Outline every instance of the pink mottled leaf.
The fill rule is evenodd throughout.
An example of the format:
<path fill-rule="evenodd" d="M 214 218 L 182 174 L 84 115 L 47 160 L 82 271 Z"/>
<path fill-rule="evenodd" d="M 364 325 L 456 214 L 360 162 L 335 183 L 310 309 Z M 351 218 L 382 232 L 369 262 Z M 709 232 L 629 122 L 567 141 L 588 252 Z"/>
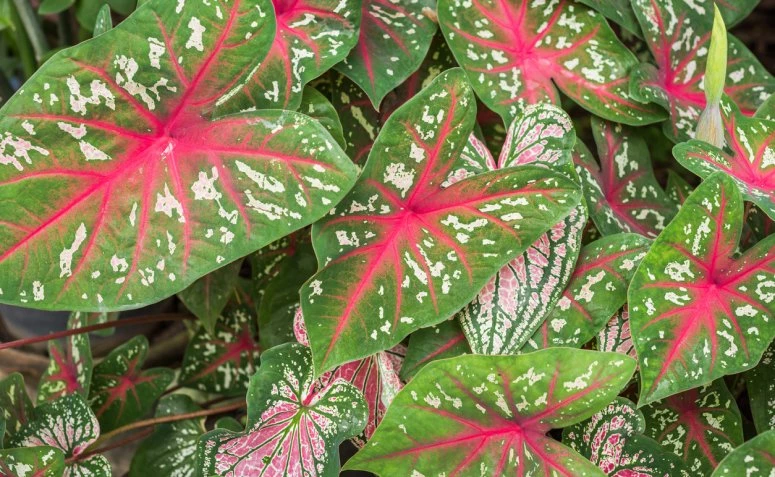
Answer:
<path fill-rule="evenodd" d="M 8 449 L 0 449 L 0 477 L 61 477 L 65 469 L 64 458 L 63 452 L 59 449 L 47 446 L 39 446 L 35 447 Z"/>
<path fill-rule="evenodd" d="M 619 354 L 577 350 L 564 348 L 516 356 L 494 356 L 468 355 L 432 362 L 421 370 L 396 397 L 369 444 L 347 462 L 345 469 L 363 469 L 382 475 L 502 475 L 603 475 L 595 466 L 578 454 L 547 435 L 550 429 L 572 425 L 589 417 L 613 399 L 631 377 L 635 366 L 634 360 Z"/>
<path fill-rule="evenodd" d="M 448 358 L 471 352 L 470 348 L 458 320 L 453 318 L 437 325 L 418 330 L 410 335 L 405 359 L 400 371 L 401 380 L 410 381 L 418 371 L 431 362 L 440 359 Z"/>
<path fill-rule="evenodd" d="M 728 454 L 714 471 L 711 477 L 729 477 L 738 475 L 740 471 L 744 469 L 747 477 L 767 477 L 775 474 L 775 430 L 770 430 L 762 433 L 741 445 Z"/>
<path fill-rule="evenodd" d="M 638 63 L 636 58 L 618 39 L 600 14 L 572 1 L 564 0 L 540 7 L 527 0 L 504 1 L 494 0 L 440 0 L 438 10 L 440 26 L 459 64 L 464 67 L 481 100 L 509 124 L 525 106 L 544 101 L 559 103 L 559 94 L 554 85 L 584 108 L 606 119 L 636 125 L 643 125 L 661 120 L 665 115 L 658 107 L 641 103 L 629 94 L 629 70 Z"/>
<path fill-rule="evenodd" d="M 711 384 L 682 393 L 642 408 L 647 424 L 647 433 L 669 451 L 675 454 L 684 461 L 686 468 L 694 475 L 709 475 L 723 457 L 743 441 L 741 417 L 735 400 L 721 379 Z"/>
<path fill-rule="evenodd" d="M 164 368 L 142 369 L 148 350 L 148 340 L 140 334 L 112 351 L 94 369 L 90 394 L 90 404 L 99 420 L 102 430 L 106 432 L 138 420 L 150 411 L 154 404 L 174 378 L 174 371 Z"/>
<path fill-rule="evenodd" d="M 629 319 L 629 312 L 626 306 L 614 314 L 602 330 L 598 334 L 597 339 L 598 349 L 602 351 L 611 352 L 617 352 L 628 355 L 633 358 L 637 358 L 631 335 Z"/>
<path fill-rule="evenodd" d="M 644 138 L 637 133 L 635 129 L 597 119 L 592 117 L 592 127 L 600 161 L 600 166 L 582 144 L 578 143 L 574 159 L 578 173 L 582 179 L 582 185 L 587 202 L 590 208 L 590 215 L 598 229 L 604 235 L 622 232 L 632 232 L 651 237 L 656 237 L 672 218 L 676 210 L 676 206 L 664 192 L 654 176 L 648 146 Z"/>
<path fill-rule="evenodd" d="M 233 0 L 229 2 L 150 0 L 115 28 L 92 40 L 55 54 L 3 107 L 0 127 L 5 131 L 0 149 L 0 195 L 8 198 L 0 212 L 0 301 L 47 309 L 98 310 L 136 308 L 180 291 L 200 277 L 320 218 L 338 201 L 354 182 L 355 168 L 324 127 L 300 113 L 276 111 L 250 112 L 214 117 L 213 110 L 231 108 L 229 91 L 249 78 L 271 46 L 275 25 L 269 0 Z"/>
<path fill-rule="evenodd" d="M 775 235 L 763 240 L 739 257 L 735 255 L 743 224 L 743 203 L 741 194 L 732 180 L 722 173 L 716 173 L 704 181 L 688 198 L 674 219 L 655 241 L 632 279 L 629 296 L 631 331 L 639 359 L 641 379 L 640 403 L 645 404 L 712 381 L 722 376 L 741 372 L 755 366 L 775 334 L 775 324 L 771 318 L 775 315 Z"/>
<path fill-rule="evenodd" d="M 670 113 L 670 121 L 665 123 L 664 130 L 666 135 L 676 141 L 684 141 L 694 136 L 697 121 L 706 104 L 703 82 L 713 20 L 713 2 L 709 0 L 632 0 L 633 8 L 657 65 L 643 64 L 633 71 L 632 88 L 633 95 L 641 100 L 655 102 L 665 107 Z M 749 116 L 775 91 L 775 80 L 740 41 L 729 34 L 726 92 Z M 735 19 L 744 11 L 749 11 L 753 6 L 751 1 L 735 1 L 718 2 L 725 19 Z M 740 10 L 728 8 L 736 4 L 742 6 Z"/>
<path fill-rule="evenodd" d="M 338 445 L 347 438 L 354 436 L 364 428 L 367 420 L 367 407 L 360 393 L 354 386 L 340 379 L 318 388 L 312 370 L 312 357 L 308 348 L 300 344 L 286 343 L 263 353 L 259 370 L 251 379 L 248 394 L 248 417 L 245 431 L 239 434 L 221 428 L 206 434 L 200 439 L 198 449 L 198 465 L 202 474 L 224 476 L 263 475 L 287 475 L 336 476 L 339 469 Z"/>
<path fill-rule="evenodd" d="M 659 443 L 644 435 L 646 424 L 642 413 L 638 411 L 633 403 L 623 398 L 616 398 L 613 402 L 587 420 L 567 428 L 563 432 L 563 442 L 598 466 L 607 476 L 618 477 L 667 477 L 690 476 L 680 459 L 662 448 Z"/>
<path fill-rule="evenodd" d="M 86 332 L 69 336 L 61 341 L 50 341 L 48 345 L 49 366 L 39 380 L 37 399 L 38 403 L 53 400 L 68 394 L 78 393 L 88 399 L 92 375 L 93 363 L 89 336 Z M 84 315 L 75 313 L 70 316 L 68 323 L 68 329 L 79 328 L 86 325 L 83 322 Z"/>
<path fill-rule="evenodd" d="M 770 218 L 775 219 L 775 122 L 757 118 L 749 118 L 741 114 L 735 105 L 725 96 L 721 108 L 725 131 L 726 145 L 724 151 L 702 141 L 692 140 L 675 146 L 674 155 L 680 163 L 698 175 L 704 178 L 717 171 L 722 171 L 733 178 L 747 200 L 751 201 L 765 211 Z"/>
<path fill-rule="evenodd" d="M 494 273 L 533 243 L 551 224 L 568 215 L 581 199 L 577 184 L 560 174 L 531 165 L 486 172 L 445 186 L 467 142 L 475 120 L 474 97 L 461 70 L 455 69 L 443 73 L 418 95 L 397 110 L 382 129 L 356 186 L 332 213 L 313 227 L 313 242 L 321 269 L 301 289 L 302 306 L 317 372 L 391 348 L 416 329 L 442 322 L 470 301 Z"/>

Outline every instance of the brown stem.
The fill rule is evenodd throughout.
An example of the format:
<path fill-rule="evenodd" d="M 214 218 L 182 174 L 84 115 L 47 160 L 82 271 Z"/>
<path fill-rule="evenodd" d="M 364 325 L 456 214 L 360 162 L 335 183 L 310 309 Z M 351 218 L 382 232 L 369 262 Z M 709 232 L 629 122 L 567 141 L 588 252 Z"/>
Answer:
<path fill-rule="evenodd" d="M 144 438 L 148 436 L 153 432 L 153 428 L 148 428 L 108 445 L 89 451 L 83 453 L 65 460 L 65 464 L 68 465 L 80 461 L 85 460 L 92 456 L 106 452 L 116 448 L 118 448 L 133 442 Z"/>
<path fill-rule="evenodd" d="M 99 324 L 51 333 L 47 335 L 17 340 L 4 343 L 0 343 L 0 351 L 7 349 L 68 337 L 73 335 L 82 334 L 109 328 L 144 324 L 158 322 L 194 319 L 195 317 L 189 314 L 176 314 L 172 313 L 168 314 L 153 315 L 134 318 L 122 319 Z"/>

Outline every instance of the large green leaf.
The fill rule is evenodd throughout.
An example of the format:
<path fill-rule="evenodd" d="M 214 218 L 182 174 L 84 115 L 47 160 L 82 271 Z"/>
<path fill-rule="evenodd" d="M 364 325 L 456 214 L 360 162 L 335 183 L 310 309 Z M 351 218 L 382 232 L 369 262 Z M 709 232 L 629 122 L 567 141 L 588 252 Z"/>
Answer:
<path fill-rule="evenodd" d="M 88 399 L 93 369 L 93 363 L 90 342 L 88 333 L 81 333 L 69 336 L 62 341 L 50 341 L 48 345 L 49 359 L 49 366 L 39 380 L 37 399 L 39 403 L 55 399 L 67 394 L 78 393 Z M 68 329 L 73 329 L 85 326 L 84 322 L 86 314 L 73 313 L 68 320 Z"/>
<path fill-rule="evenodd" d="M 517 356 L 491 356 L 467 355 L 433 362 L 422 369 L 396 397 L 369 444 L 347 462 L 345 469 L 364 469 L 384 476 L 401 475 L 563 475 L 602 475 L 596 466 L 547 435 L 550 429 L 572 425 L 589 417 L 613 399 L 631 377 L 635 367 L 635 361 L 623 355 L 561 348 Z"/>
<path fill-rule="evenodd" d="M 441 322 L 470 301 L 494 273 L 533 243 L 551 224 L 568 215 L 580 200 L 578 186 L 562 175 L 531 165 L 482 173 L 447 186 L 476 120 L 474 97 L 462 71 L 454 68 L 437 77 L 427 88 L 397 110 L 382 129 L 355 188 L 332 213 L 313 227 L 313 242 L 321 269 L 301 290 L 302 304 L 317 372 L 391 348 L 416 329 Z"/>
<path fill-rule="evenodd" d="M 775 334 L 775 296 L 773 292 L 775 284 L 775 235 L 763 240 L 736 259 L 735 254 L 743 225 L 743 203 L 741 194 L 732 180 L 722 173 L 717 173 L 705 180 L 688 198 L 674 219 L 655 241 L 633 277 L 629 294 L 631 330 L 639 360 L 641 377 L 640 404 L 648 403 L 670 395 L 708 383 L 722 376 L 741 372 L 756 365 Z"/>
<path fill-rule="evenodd" d="M 764 353 L 758 365 L 750 371 L 746 373 L 746 382 L 749 399 L 751 412 L 755 426 L 758 432 L 762 433 L 768 430 L 775 430 L 775 343 L 774 341 Z"/>
<path fill-rule="evenodd" d="M 83 310 L 134 308 L 180 291 L 205 274 L 318 219 L 342 198 L 353 182 L 356 168 L 321 125 L 300 113 L 276 111 L 248 112 L 214 118 L 213 111 L 237 110 L 240 102 L 229 101 L 234 85 L 246 82 L 271 47 L 275 26 L 270 0 L 215 2 L 208 0 L 150 0 L 115 28 L 94 39 L 53 55 L 1 110 L 0 128 L 5 131 L 0 148 L 0 196 L 4 201 L 0 213 L 0 301 L 41 308 Z"/>
<path fill-rule="evenodd" d="M 45 446 L 9 449 L 0 449 L 0 477 L 61 477 L 65 469 L 63 452 L 56 448 Z"/>
<path fill-rule="evenodd" d="M 746 477 L 770 477 L 775 474 L 775 430 L 770 430 L 759 435 L 746 442 L 735 449 L 724 458 L 713 472 L 712 477 L 730 477 L 738 475 L 744 468 Z"/>
<path fill-rule="evenodd" d="M 584 108 L 606 119 L 634 125 L 648 124 L 662 119 L 665 115 L 659 108 L 641 103 L 631 97 L 629 91 L 629 70 L 638 63 L 635 56 L 619 41 L 602 16 L 587 7 L 568 0 L 561 0 L 549 4 L 531 5 L 530 0 L 501 1 L 497 0 L 440 0 L 438 10 L 440 26 L 459 64 L 465 68 L 480 99 L 491 109 L 497 112 L 508 125 L 525 106 L 543 101 L 559 104 L 560 96 L 554 85 Z"/>
<path fill-rule="evenodd" d="M 338 445 L 344 440 L 357 434 L 366 424 L 367 408 L 358 390 L 340 378 L 320 388 L 312 373 L 312 357 L 308 348 L 299 344 L 288 343 L 271 349 L 262 355 L 262 363 L 257 373 L 252 377 L 248 393 L 248 418 L 245 432 L 238 433 L 218 428 L 199 439 L 198 464 L 203 475 L 239 476 L 243 475 L 260 476 L 286 475 L 333 476 L 338 474 Z"/>

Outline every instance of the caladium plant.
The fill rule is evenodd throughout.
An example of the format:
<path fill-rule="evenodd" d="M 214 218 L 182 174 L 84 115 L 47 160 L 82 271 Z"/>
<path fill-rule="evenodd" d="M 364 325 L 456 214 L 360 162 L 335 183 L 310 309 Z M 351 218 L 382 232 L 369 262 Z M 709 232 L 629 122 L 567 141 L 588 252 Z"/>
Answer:
<path fill-rule="evenodd" d="M 728 33 L 768 32 L 766 8 L 750 0 L 0 0 L 0 477 L 211 477 L 327 477 L 359 470 L 386 477 L 523 475 L 649 477 L 775 476 L 773 453 L 775 358 L 775 152 L 775 83 L 765 35 L 745 44 Z"/>

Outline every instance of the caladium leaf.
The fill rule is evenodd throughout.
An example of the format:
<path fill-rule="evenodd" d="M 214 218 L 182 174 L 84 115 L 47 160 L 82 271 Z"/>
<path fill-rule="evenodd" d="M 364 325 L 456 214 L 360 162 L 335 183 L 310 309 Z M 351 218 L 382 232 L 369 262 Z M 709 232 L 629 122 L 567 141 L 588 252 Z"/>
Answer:
<path fill-rule="evenodd" d="M 706 104 L 703 81 L 713 22 L 713 2 L 709 0 L 671 0 L 659 2 L 648 0 L 631 0 L 634 10 L 657 65 L 642 64 L 633 72 L 632 91 L 635 96 L 644 101 L 653 101 L 665 107 L 670 113 L 670 121 L 664 124 L 664 133 L 677 142 L 694 137 L 695 128 L 700 115 Z M 775 80 L 740 41 L 729 34 L 728 41 L 727 78 L 725 90 L 747 115 L 752 115 L 760 104 L 775 90 Z M 719 4 L 722 12 L 726 10 L 723 6 L 740 3 L 727 1 Z"/>
<path fill-rule="evenodd" d="M 348 77 L 367 93 L 374 108 L 378 110 L 385 95 L 399 85 L 419 67 L 425 56 L 436 30 L 436 24 L 425 13 L 436 9 L 433 0 L 418 0 L 411 2 L 398 2 L 386 0 L 362 0 L 362 13 L 359 37 L 357 44 L 344 61 L 335 67 L 340 72 Z"/>
<path fill-rule="evenodd" d="M 64 458 L 64 453 L 60 450 L 56 448 L 45 446 L 38 446 L 36 447 L 5 449 L 0 449 L 0 477 L 61 477 L 65 469 Z"/>
<path fill-rule="evenodd" d="M 259 57 L 260 61 L 251 77 L 246 81 L 239 83 L 229 91 L 230 99 L 226 110 L 233 112 L 249 108 L 268 109 L 296 109 L 301 102 L 304 86 L 345 58 L 358 40 L 358 30 L 361 19 L 361 2 L 356 0 L 272 0 L 276 21 L 276 33 L 268 53 Z M 260 4 L 259 9 L 265 8 Z"/>
<path fill-rule="evenodd" d="M 587 220 L 586 208 L 580 204 L 563 220 L 557 223 L 530 246 L 524 253 L 507 264 L 490 280 L 471 303 L 464 307 L 458 316 L 472 350 L 479 354 L 515 354 L 542 323 L 561 295 L 570 278 L 581 247 L 581 236 Z M 527 107 L 509 127 L 501 153 L 496 165 L 483 145 L 471 142 L 462 156 L 461 169 L 455 170 L 452 177 L 457 180 L 476 173 L 479 167 L 483 170 L 533 164 L 540 164 L 572 175 L 571 152 L 575 138 L 571 121 L 565 112 L 550 104 L 544 103 Z"/>
<path fill-rule="evenodd" d="M 590 7 L 599 12 L 604 16 L 638 37 L 642 37 L 642 33 L 636 17 L 633 11 L 629 0 L 579 0 L 580 2 Z"/>
<path fill-rule="evenodd" d="M 597 335 L 614 313 L 626 302 L 628 285 L 640 262 L 646 254 L 651 241 L 637 234 L 617 234 L 598 239 L 583 248 L 569 284 L 554 308 L 539 328 L 523 347 L 523 351 L 561 346 L 580 347 Z"/>
<path fill-rule="evenodd" d="M 613 316 L 599 333 L 597 339 L 598 349 L 602 351 L 623 353 L 633 358 L 637 358 L 631 335 L 629 319 L 629 312 L 626 306 L 613 315 Z"/>
<path fill-rule="evenodd" d="M 674 146 L 674 155 L 679 162 L 696 174 L 704 178 L 717 171 L 722 171 L 732 177 L 743 192 L 746 199 L 755 203 L 771 218 L 775 219 L 775 121 L 769 121 L 757 118 L 748 118 L 742 115 L 734 104 L 725 96 L 720 104 L 724 124 L 727 148 L 723 151 L 703 141 L 694 140 Z"/>
<path fill-rule="evenodd" d="M 669 451 L 681 458 L 692 475 L 709 475 L 721 459 L 735 447 L 743 442 L 741 416 L 734 399 L 721 379 L 711 384 L 669 397 L 663 401 L 642 408 L 647 424 L 647 433 Z"/>
<path fill-rule="evenodd" d="M 38 403 L 56 399 L 64 395 L 75 393 L 81 394 L 84 398 L 88 399 L 93 367 L 93 363 L 90 342 L 88 332 L 69 336 L 61 341 L 50 341 L 48 345 L 49 365 L 39 380 L 37 399 Z M 68 329 L 73 329 L 85 326 L 83 319 L 84 315 L 73 313 L 68 320 Z"/>
<path fill-rule="evenodd" d="M 623 398 L 618 398 L 587 420 L 567 428 L 563 432 L 563 442 L 598 466 L 607 476 L 626 477 L 666 477 L 689 476 L 678 457 L 666 451 L 654 440 L 644 435 L 646 424 L 642 413 L 638 411 L 633 403 Z"/>
<path fill-rule="evenodd" d="M 342 148 L 346 147 L 342 125 L 339 117 L 332 103 L 321 93 L 315 88 L 309 86 L 304 89 L 299 108 L 299 111 L 321 123 Z"/>
<path fill-rule="evenodd" d="M 97 418 L 81 395 L 71 394 L 50 402 L 42 404 L 35 409 L 34 415 L 10 440 L 9 444 L 13 447 L 25 447 L 48 446 L 61 450 L 67 460 L 80 456 L 99 437 L 100 427 Z M 110 465 L 104 456 L 98 454 L 82 460 L 66 463 L 65 476 L 83 476 L 110 477 Z"/>
<path fill-rule="evenodd" d="M 243 260 L 239 259 L 202 277 L 177 295 L 181 301 L 198 319 L 209 332 L 213 332 L 218 318 L 230 300 L 234 296 L 236 285 L 242 265 Z"/>
<path fill-rule="evenodd" d="M 216 323 L 216 328 L 212 334 L 200 327 L 191 339 L 184 355 L 179 381 L 206 392 L 242 395 L 247 388 L 249 380 L 257 368 L 260 350 L 256 340 L 255 315 L 247 306 L 229 306 Z"/>
<path fill-rule="evenodd" d="M 195 418 L 160 424 L 155 427 L 153 434 L 142 442 L 138 448 L 132 460 L 128 477 L 144 477 L 151 473 L 158 477 L 194 477 L 197 470 L 195 460 L 198 439 L 205 432 L 204 418 Z M 185 414 L 201 410 L 187 395 L 175 394 L 162 398 L 159 402 L 155 415 L 161 417 Z"/>
<path fill-rule="evenodd" d="M 454 68 L 437 77 L 428 87 L 396 111 L 382 129 L 357 184 L 340 206 L 313 227 L 313 241 L 321 269 L 301 290 L 302 304 L 317 372 L 391 348 L 416 329 L 442 322 L 469 301 L 493 274 L 536 240 L 549 225 L 568 215 L 579 202 L 578 186 L 564 176 L 532 165 L 483 173 L 444 187 L 470 135 L 475 119 L 474 98 L 462 71 Z"/>
<path fill-rule="evenodd" d="M 568 349 L 557 349 L 516 356 L 495 356 L 467 355 L 433 362 L 421 370 L 396 397 L 369 444 L 347 462 L 345 469 L 363 469 L 382 475 L 509 475 L 603 475 L 595 466 L 575 452 L 546 435 L 549 429 L 571 425 L 589 417 L 612 400 L 631 377 L 635 366 L 634 360 L 623 355 Z"/>
<path fill-rule="evenodd" d="M 746 373 L 746 384 L 750 402 L 750 406 L 751 412 L 756 429 L 760 433 L 770 430 L 775 430 L 775 343 L 772 343 L 764 353 L 758 365 L 750 371 Z"/>
<path fill-rule="evenodd" d="M 141 370 L 148 350 L 148 340 L 143 335 L 139 335 L 111 351 L 105 359 L 95 366 L 90 393 L 90 404 L 99 420 L 102 430 L 106 432 L 144 417 L 174 378 L 174 372 L 166 368 L 156 368 Z"/>
<path fill-rule="evenodd" d="M 347 438 L 352 437 L 364 428 L 367 418 L 367 408 L 358 390 L 350 384 L 338 379 L 324 388 L 317 388 L 312 369 L 312 358 L 309 348 L 299 344 L 288 343 L 269 350 L 263 354 L 259 370 L 251 379 L 248 395 L 248 418 L 245 433 L 235 433 L 221 428 L 204 435 L 200 440 L 198 451 L 198 465 L 203 475 L 235 476 L 246 475 L 291 475 L 334 476 L 338 474 L 338 445 Z"/>
<path fill-rule="evenodd" d="M 680 207 L 685 201 L 688 196 L 693 192 L 694 188 L 682 177 L 673 171 L 668 169 L 668 177 L 665 192 L 672 201 Z"/>
<path fill-rule="evenodd" d="M 582 179 L 583 190 L 590 209 L 590 215 L 599 231 L 604 235 L 622 232 L 632 232 L 655 238 L 676 213 L 676 206 L 664 192 L 654 176 L 647 143 L 634 129 L 592 117 L 592 128 L 600 159 L 600 166 L 581 145 L 574 156 L 577 171 Z"/>
<path fill-rule="evenodd" d="M 410 381 L 418 371 L 431 362 L 440 359 L 448 358 L 471 352 L 470 348 L 458 320 L 451 319 L 434 326 L 421 329 L 411 334 L 408 345 L 405 359 L 400 371 L 400 378 L 404 381 Z"/>
<path fill-rule="evenodd" d="M 724 375 L 738 373 L 755 366 L 775 334 L 775 323 L 770 319 L 775 313 L 773 286 L 775 282 L 775 235 L 761 241 L 737 259 L 733 258 L 743 225 L 743 203 L 741 194 L 731 179 L 722 173 L 717 173 L 707 179 L 691 194 L 674 219 L 655 241 L 632 279 L 629 296 L 631 329 L 640 364 L 641 384 L 640 404 L 648 403 L 709 382 Z"/>
<path fill-rule="evenodd" d="M 619 41 L 602 16 L 586 7 L 567 0 L 552 4 L 550 8 L 531 7 L 529 0 L 506 2 L 482 0 L 472 4 L 464 0 L 440 0 L 438 8 L 439 24 L 459 64 L 465 68 L 481 100 L 491 109 L 501 115 L 506 124 L 510 124 L 522 108 L 530 104 L 547 101 L 559 104 L 559 95 L 554 85 L 584 108 L 606 119 L 636 125 L 643 125 L 661 120 L 665 114 L 656 107 L 638 102 L 630 96 L 628 71 L 638 63 L 634 55 Z"/>
<path fill-rule="evenodd" d="M 0 275 L 1 301 L 42 308 L 81 310 L 133 308 L 178 292 L 203 275 L 319 218 L 350 189 L 356 171 L 353 165 L 322 126 L 300 113 L 269 111 L 238 114 L 211 120 L 211 112 L 218 105 L 226 109 L 233 85 L 247 80 L 270 46 L 274 28 L 269 0 L 229 3 L 151 0 L 118 26 L 95 39 L 62 52 L 50 59 L 3 108 L 0 126 L 5 133 L 0 162 L 0 194 L 9 198 L 0 212 Z M 147 40 L 137 41 L 137 31 Z"/>
<path fill-rule="evenodd" d="M 34 408 L 32 402 L 28 396 L 23 377 L 20 373 L 12 373 L 0 381 L 0 415 L 5 424 L 6 436 L 11 437 L 22 427 L 27 424 L 30 419 Z"/>
<path fill-rule="evenodd" d="M 764 432 L 741 445 L 730 453 L 720 462 L 718 467 L 713 472 L 712 477 L 721 477 L 738 475 L 741 470 L 745 469 L 746 477 L 765 477 L 772 476 L 775 471 L 775 430 Z"/>

